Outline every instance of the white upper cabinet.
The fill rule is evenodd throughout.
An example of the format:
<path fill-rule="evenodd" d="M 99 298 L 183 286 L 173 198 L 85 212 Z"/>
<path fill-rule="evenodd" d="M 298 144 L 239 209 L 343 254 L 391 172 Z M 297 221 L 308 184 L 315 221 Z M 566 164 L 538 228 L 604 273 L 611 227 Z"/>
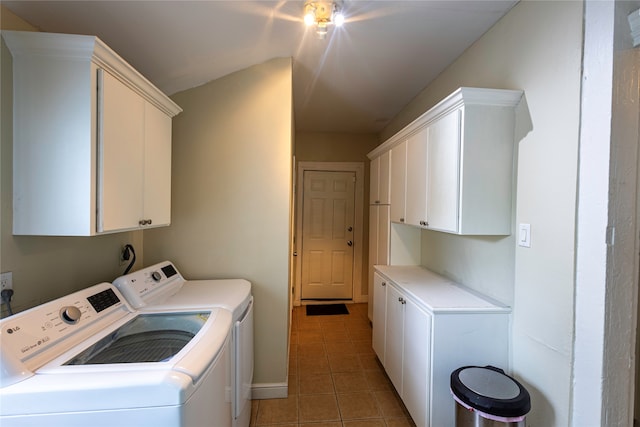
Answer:
<path fill-rule="evenodd" d="M 384 152 L 378 157 L 371 160 L 370 167 L 370 204 L 389 204 L 389 184 L 390 162 L 390 157 L 389 152 Z"/>
<path fill-rule="evenodd" d="M 13 56 L 14 137 L 13 146 L 13 233 L 19 235 L 50 235 L 85 236 L 170 224 L 171 160 L 171 118 L 183 110 L 166 96 L 96 37 L 45 33 L 4 31 L 2 35 Z"/>
<path fill-rule="evenodd" d="M 427 143 L 428 133 L 426 128 L 422 128 L 408 138 L 407 143 L 406 180 L 406 191 L 405 200 L 406 212 L 405 223 L 412 225 L 424 225 L 426 217 L 426 206 L 427 172 L 426 168 L 427 150 Z"/>
<path fill-rule="evenodd" d="M 391 148 L 390 153 L 391 158 L 390 175 L 390 221 L 395 222 L 404 223 L 406 218 L 405 209 L 406 211 L 406 175 L 407 153 L 407 141 L 402 141 L 401 143 Z"/>
<path fill-rule="evenodd" d="M 521 98 L 523 91 L 473 88 L 460 88 L 370 153 L 368 157 L 373 158 L 391 150 L 391 221 L 409 224 L 428 229 L 464 235 L 511 235 L 514 151 L 515 109 Z M 406 143 L 405 194 L 395 195 L 402 190 L 396 167 L 393 151 Z M 401 209 L 393 201 L 404 199 L 405 208 L 404 217 L 400 216 Z"/>
<path fill-rule="evenodd" d="M 428 130 L 426 162 L 426 213 L 423 225 L 436 230 L 446 231 L 454 233 L 458 231 L 459 204 L 459 191 L 460 167 L 460 110 L 454 110 L 429 126 Z"/>

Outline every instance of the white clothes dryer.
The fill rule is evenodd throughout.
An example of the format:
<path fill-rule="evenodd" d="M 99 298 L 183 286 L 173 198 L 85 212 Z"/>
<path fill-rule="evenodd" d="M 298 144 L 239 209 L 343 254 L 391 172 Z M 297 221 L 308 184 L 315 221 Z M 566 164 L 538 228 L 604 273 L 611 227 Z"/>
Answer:
<path fill-rule="evenodd" d="M 0 382 L 0 423 L 3 427 L 57 425 L 198 427 L 202 426 L 231 427 L 231 405 L 229 395 L 230 335 L 232 318 L 228 311 L 215 308 L 172 310 L 148 310 L 143 313 L 133 309 L 113 285 L 102 283 L 0 320 L 1 359 Z"/>
<path fill-rule="evenodd" d="M 212 307 L 224 308 L 232 313 L 231 354 L 231 372 L 232 418 L 234 427 L 249 427 L 251 413 L 251 390 L 253 379 L 254 360 L 253 339 L 253 298 L 251 294 L 251 282 L 242 279 L 200 280 L 185 280 L 172 262 L 165 261 L 117 278 L 113 283 L 132 306 L 140 311 L 155 310 L 163 310 L 192 309 Z"/>

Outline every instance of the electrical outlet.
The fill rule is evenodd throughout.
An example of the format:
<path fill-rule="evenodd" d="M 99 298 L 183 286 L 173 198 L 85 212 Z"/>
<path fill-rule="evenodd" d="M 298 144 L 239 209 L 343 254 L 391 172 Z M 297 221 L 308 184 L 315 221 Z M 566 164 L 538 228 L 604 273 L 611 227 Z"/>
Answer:
<path fill-rule="evenodd" d="M 6 272 L 0 274 L 0 290 L 11 289 L 13 289 L 12 280 L 12 272 Z"/>

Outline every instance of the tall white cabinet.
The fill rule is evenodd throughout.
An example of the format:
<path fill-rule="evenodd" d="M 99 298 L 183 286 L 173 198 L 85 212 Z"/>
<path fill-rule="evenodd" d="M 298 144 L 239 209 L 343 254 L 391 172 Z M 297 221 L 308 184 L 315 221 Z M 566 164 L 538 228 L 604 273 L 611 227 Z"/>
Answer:
<path fill-rule="evenodd" d="M 100 40 L 92 36 L 5 31 L 1 34 L 13 56 L 14 106 L 13 182 L 14 186 L 13 213 L 13 233 L 20 235 L 42 235 L 85 236 L 166 225 L 170 224 L 171 164 L 171 120 L 181 109 Z"/>
<path fill-rule="evenodd" d="M 480 296 L 437 274 L 418 266 L 377 266 L 376 271 L 376 283 L 385 285 L 375 287 L 378 292 L 374 298 L 374 318 L 373 327 L 374 349 L 417 427 L 453 427 L 455 405 L 449 391 L 450 374 L 459 367 L 471 365 L 491 365 L 502 367 L 508 366 L 508 330 L 510 309 Z"/>
<path fill-rule="evenodd" d="M 381 214 L 372 210 L 374 224 L 369 237 L 376 245 L 386 245 L 388 263 L 399 264 L 415 259 L 408 249 L 419 253 L 421 229 L 463 235 L 510 235 L 512 226 L 513 164 L 515 121 L 515 109 L 522 96 L 522 91 L 474 88 L 460 88 L 370 153 L 372 168 L 378 171 L 372 179 L 372 197 L 380 195 L 381 158 L 389 157 L 389 197 L 389 216 L 384 225 L 392 231 L 386 240 L 380 237 Z M 373 333 L 373 349 L 418 427 L 452 427 L 454 423 L 454 401 L 449 392 L 449 375 L 457 368 L 468 365 L 493 365 L 508 369 L 509 326 L 509 308 L 493 302 L 445 278 L 418 266 L 383 265 L 379 262 L 370 278 Z"/>
<path fill-rule="evenodd" d="M 373 312 L 373 280 L 374 266 L 379 264 L 384 265 L 388 264 L 389 258 L 389 232 L 390 222 L 389 218 L 390 212 L 389 198 L 390 194 L 390 152 L 385 152 L 380 156 L 373 159 L 370 165 L 370 191 L 369 224 L 368 291 L 368 317 L 372 320 Z"/>

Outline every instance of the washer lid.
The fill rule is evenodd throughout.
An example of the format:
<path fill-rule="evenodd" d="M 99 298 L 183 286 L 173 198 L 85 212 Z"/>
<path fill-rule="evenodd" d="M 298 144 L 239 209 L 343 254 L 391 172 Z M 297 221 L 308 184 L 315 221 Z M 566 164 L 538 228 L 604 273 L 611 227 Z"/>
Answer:
<path fill-rule="evenodd" d="M 504 417 L 517 417 L 525 415 L 530 409 L 530 397 L 526 389 L 517 381 L 504 373 L 501 369 L 490 366 L 483 367 L 467 366 L 455 370 L 451 375 L 451 391 L 460 400 L 476 410 L 492 415 Z"/>

